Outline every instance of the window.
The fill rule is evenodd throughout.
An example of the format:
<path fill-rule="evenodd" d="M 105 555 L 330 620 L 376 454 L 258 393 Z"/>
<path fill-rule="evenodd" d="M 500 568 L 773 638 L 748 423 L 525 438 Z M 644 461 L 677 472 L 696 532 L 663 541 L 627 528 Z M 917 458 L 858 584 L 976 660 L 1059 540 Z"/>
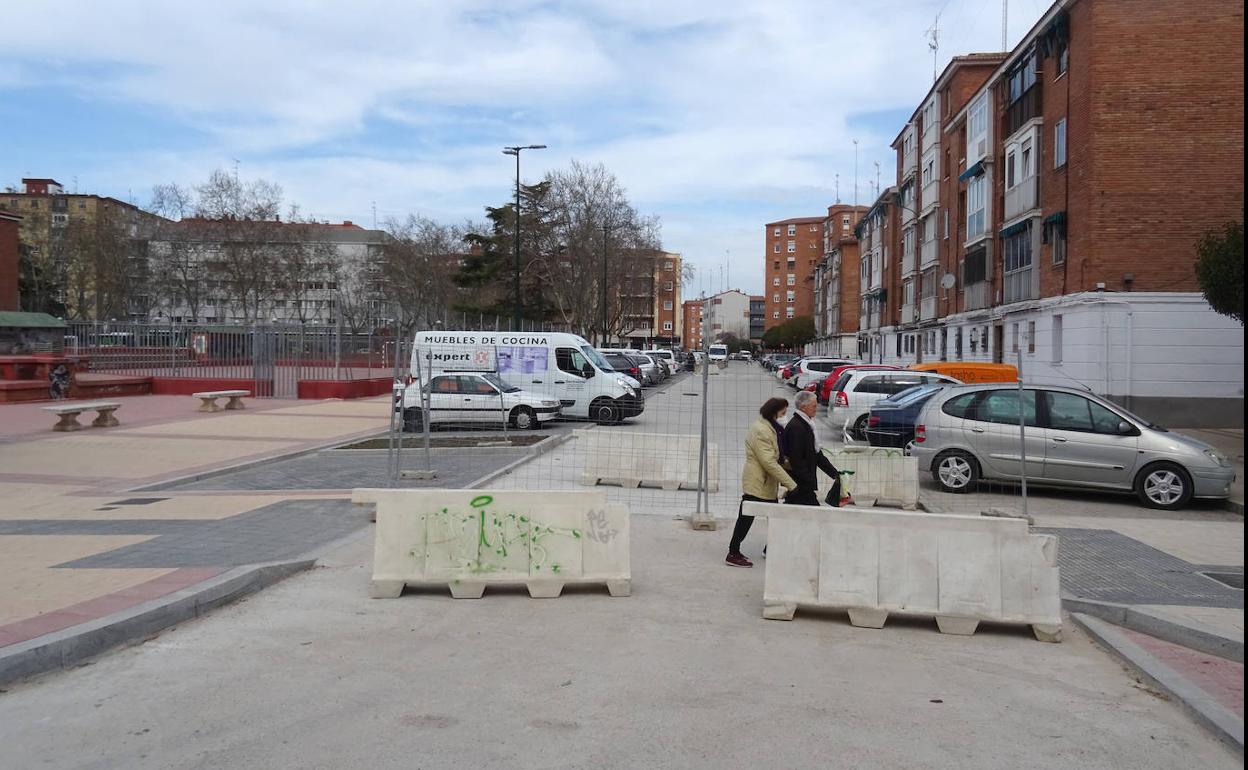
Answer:
<path fill-rule="evenodd" d="M 1029 320 L 1027 330 L 1027 351 L 1030 355 L 1035 353 L 1035 322 Z"/>
<path fill-rule="evenodd" d="M 1019 100 L 1036 82 L 1035 52 L 1032 51 L 1023 56 L 1021 62 L 1008 78 L 1009 92 L 1009 100 L 1011 104 Z"/>
<path fill-rule="evenodd" d="M 787 285 L 791 286 L 795 286 L 795 278 L 796 280 L 795 274 L 787 274 Z"/>
<path fill-rule="evenodd" d="M 773 260 L 773 270 L 778 271 L 780 270 L 780 264 L 779 260 L 775 260 L 774 262 Z"/>
<path fill-rule="evenodd" d="M 947 208 L 943 210 L 943 238 L 948 240 L 949 236 L 949 211 Z"/>
<path fill-rule="evenodd" d="M 903 283 L 903 296 L 902 307 L 908 307 L 913 306 L 915 297 L 914 284 L 913 280 L 908 280 Z"/>
<path fill-rule="evenodd" d="M 1057 57 L 1055 80 L 1065 74 L 1068 68 L 1069 60 L 1069 51 L 1065 39 L 1058 42 L 1059 47 Z"/>
<path fill-rule="evenodd" d="M 785 315 L 786 319 L 791 319 L 795 317 L 795 309 L 791 306 L 786 308 L 786 312 Z"/>
<path fill-rule="evenodd" d="M 674 325 L 669 321 L 665 321 L 663 324 L 663 331 L 672 331 Z"/>
<path fill-rule="evenodd" d="M 665 300 L 663 303 L 663 310 L 669 311 L 673 309 L 673 302 L 670 300 Z"/>
<path fill-rule="evenodd" d="M 1051 338 L 1051 362 L 1054 364 L 1062 364 L 1063 342 L 1063 315 L 1055 315 L 1052 317 Z"/>
<path fill-rule="evenodd" d="M 791 303 L 795 301 L 795 291 L 791 290 L 786 292 L 786 298 L 787 302 Z"/>
<path fill-rule="evenodd" d="M 776 242 L 773 246 L 773 253 L 780 253 L 780 244 Z"/>
<path fill-rule="evenodd" d="M 772 301 L 775 303 L 779 303 L 780 301 L 780 294 L 778 293 L 773 293 L 772 297 Z"/>
<path fill-rule="evenodd" d="M 980 393 L 971 392 L 961 395 L 947 401 L 941 407 L 943 413 L 956 418 L 966 418 L 970 417 L 970 408 Z"/>
<path fill-rule="evenodd" d="M 817 232 L 817 225 L 812 224 L 808 228 L 810 232 Z"/>
<path fill-rule="evenodd" d="M 1011 149 L 1006 155 L 1005 165 L 1006 177 L 1006 189 L 1012 188 L 1017 185 L 1016 164 L 1016 153 Z"/>
<path fill-rule="evenodd" d="M 664 284 L 664 291 L 672 291 L 674 286 L 673 281 L 666 281 Z"/>
<path fill-rule="evenodd" d="M 773 236 L 779 237 L 781 234 L 781 228 L 776 226 L 773 230 Z"/>
<path fill-rule="evenodd" d="M 973 178 L 968 185 L 967 196 L 967 239 L 973 238 L 982 235 L 986 232 L 987 220 L 987 177 L 982 174 Z"/>
<path fill-rule="evenodd" d="M 456 393 L 460 392 L 459 378 L 454 376 L 434 377 L 431 382 L 432 392 L 437 393 Z"/>
<path fill-rule="evenodd" d="M 1064 223 L 1052 223 L 1050 230 L 1050 236 L 1052 244 L 1052 263 L 1055 265 L 1063 264 L 1066 260 L 1067 243 L 1065 225 Z"/>
<path fill-rule="evenodd" d="M 842 229 L 849 229 L 851 221 L 850 215 L 843 215 L 842 220 Z"/>
<path fill-rule="evenodd" d="M 780 314 L 779 310 L 774 310 L 773 313 L 773 319 L 779 319 L 780 315 Z"/>
<path fill-rule="evenodd" d="M 1064 117 L 1056 122 L 1054 129 L 1054 168 L 1060 168 L 1064 166 L 1066 162 L 1066 134 L 1067 122 Z"/>
<path fill-rule="evenodd" d="M 77 205 L 78 209 L 83 210 L 87 209 L 86 208 L 86 202 L 82 200 L 78 200 Z"/>
<path fill-rule="evenodd" d="M 796 224 L 790 224 L 787 228 L 787 236 L 794 236 L 796 233 Z"/>
<path fill-rule="evenodd" d="M 963 285 L 970 285 L 987 280 L 987 248 L 979 248 L 967 253 L 963 266 Z"/>
<path fill-rule="evenodd" d="M 1008 303 L 1032 298 L 1033 294 L 1031 277 L 1032 255 L 1032 242 L 1030 226 L 1025 228 L 1005 238 L 1003 246 L 1004 262 L 1004 301 Z"/>
<path fill-rule="evenodd" d="M 987 152 L 988 114 L 988 99 L 986 94 L 975 101 L 968 112 L 967 125 L 967 137 L 966 160 L 968 166 L 980 160 Z"/>
<path fill-rule="evenodd" d="M 566 373 L 578 376 L 582 376 L 583 369 L 588 366 L 588 362 L 580 352 L 573 348 L 567 348 L 561 347 L 556 349 L 556 364 L 558 368 Z"/>
<path fill-rule="evenodd" d="M 1093 419 L 1092 402 L 1082 396 L 1062 392 L 1048 391 L 1046 395 L 1048 403 L 1049 427 L 1055 430 L 1064 430 L 1084 432 L 1096 432 L 1096 425 Z M 1111 416 L 1109 421 L 1102 416 L 1101 420 L 1102 424 L 1113 428 L 1112 432 L 1116 432 L 1117 418 L 1102 407 L 1097 406 L 1102 414 L 1107 413 Z"/>
<path fill-rule="evenodd" d="M 773 276 L 773 286 L 777 286 L 777 288 L 780 284 L 780 280 L 779 276 L 775 276 L 774 278 Z"/>
<path fill-rule="evenodd" d="M 956 360 L 962 360 L 963 354 L 963 329 L 960 327 L 955 330 L 955 356 Z"/>
<path fill-rule="evenodd" d="M 1013 323 L 1011 327 L 1012 345 L 1012 352 L 1018 353 L 1020 349 L 1019 344 L 1020 344 L 1019 335 L 1019 323 Z"/>
<path fill-rule="evenodd" d="M 796 245 L 795 241 L 787 241 L 787 253 L 795 253 L 796 249 Z"/>
<path fill-rule="evenodd" d="M 673 271 L 674 266 L 672 261 L 666 261 L 664 269 L 669 272 Z"/>
<path fill-rule="evenodd" d="M 932 267 L 922 273 L 921 299 L 927 299 L 935 297 L 937 284 L 936 273 L 936 268 Z"/>
<path fill-rule="evenodd" d="M 975 418 L 982 421 L 1005 424 L 1015 426 L 1019 425 L 1020 411 L 1018 393 L 1015 389 L 989 391 L 977 407 Z M 1026 426 L 1033 427 L 1037 425 L 1036 414 L 1036 390 L 1025 390 L 1023 396 L 1023 419 Z"/>

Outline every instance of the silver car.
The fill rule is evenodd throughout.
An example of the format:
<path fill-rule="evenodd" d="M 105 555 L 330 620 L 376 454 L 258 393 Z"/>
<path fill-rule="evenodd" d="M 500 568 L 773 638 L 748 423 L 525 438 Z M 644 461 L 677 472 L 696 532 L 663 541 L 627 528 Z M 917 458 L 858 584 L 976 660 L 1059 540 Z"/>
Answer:
<path fill-rule="evenodd" d="M 1023 399 L 1027 482 L 1041 485 L 1133 491 L 1144 506 L 1168 510 L 1182 509 L 1193 498 L 1228 498 L 1235 473 L 1228 458 L 1203 442 L 1164 429 L 1088 392 L 1059 386 L 1024 386 Z M 928 402 L 916 421 L 913 453 L 921 469 L 928 468 L 937 484 L 947 492 L 970 492 L 981 479 L 1015 480 L 1021 478 L 1019 391 L 1016 383 L 962 385 L 947 389 Z"/>
<path fill-rule="evenodd" d="M 649 386 L 656 385 L 661 381 L 661 377 L 658 366 L 649 356 L 636 352 L 630 352 L 626 354 L 633 363 L 640 368 L 643 376 L 643 385 Z"/>

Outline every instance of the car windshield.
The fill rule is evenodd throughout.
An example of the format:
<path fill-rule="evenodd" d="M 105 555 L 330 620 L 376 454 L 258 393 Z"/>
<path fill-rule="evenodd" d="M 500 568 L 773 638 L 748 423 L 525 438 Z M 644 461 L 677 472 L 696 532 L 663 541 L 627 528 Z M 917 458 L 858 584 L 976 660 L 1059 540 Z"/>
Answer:
<path fill-rule="evenodd" d="M 590 346 L 585 345 L 580 348 L 585 357 L 591 361 L 596 367 L 605 372 L 615 371 L 611 367 L 599 352 Z"/>
<path fill-rule="evenodd" d="M 519 392 L 521 388 L 509 385 L 496 375 L 492 373 L 481 374 L 482 379 L 489 383 L 502 392 L 509 393 Z"/>

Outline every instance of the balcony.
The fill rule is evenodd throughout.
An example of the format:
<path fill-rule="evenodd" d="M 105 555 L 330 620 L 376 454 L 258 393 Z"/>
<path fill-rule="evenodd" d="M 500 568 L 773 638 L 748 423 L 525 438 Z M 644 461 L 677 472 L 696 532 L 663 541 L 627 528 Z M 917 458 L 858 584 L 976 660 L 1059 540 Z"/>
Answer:
<path fill-rule="evenodd" d="M 921 298 L 920 304 L 919 319 L 925 321 L 937 318 L 936 300 L 935 296 Z"/>
<path fill-rule="evenodd" d="M 991 294 L 991 283 L 985 280 L 972 284 L 966 286 L 964 290 L 964 310 L 970 310 L 983 309 L 990 306 Z"/>
<path fill-rule="evenodd" d="M 915 313 L 915 307 L 912 305 L 905 305 L 900 308 L 900 324 L 910 324 L 916 322 Z"/>
<path fill-rule="evenodd" d="M 902 198 L 901 204 L 898 208 L 900 209 L 900 223 L 903 227 L 913 222 L 917 215 L 914 207 L 915 203 L 914 195 L 910 195 Z"/>
<path fill-rule="evenodd" d="M 859 319 L 859 325 L 858 327 L 860 331 L 868 329 L 869 319 L 866 314 L 860 314 Z"/>
<path fill-rule="evenodd" d="M 935 237 L 922 243 L 920 247 L 920 269 L 925 269 L 935 264 L 938 259 L 938 241 Z"/>
<path fill-rule="evenodd" d="M 1037 294 L 1034 284 L 1034 266 L 1029 266 L 1024 269 L 1006 272 L 1004 276 L 1004 303 L 1007 304 L 1036 298 Z"/>
<path fill-rule="evenodd" d="M 903 250 L 901 269 L 901 275 L 903 278 L 912 274 L 916 271 L 916 256 L 914 248 Z"/>
<path fill-rule="evenodd" d="M 912 149 L 903 155 L 902 172 L 901 178 L 904 180 L 913 176 L 917 171 L 918 162 L 917 153 Z"/>
<path fill-rule="evenodd" d="M 1021 181 L 1013 188 L 1006 190 L 1004 200 L 1004 220 L 1008 221 L 1036 208 L 1038 203 L 1038 175 L 1033 175 Z"/>

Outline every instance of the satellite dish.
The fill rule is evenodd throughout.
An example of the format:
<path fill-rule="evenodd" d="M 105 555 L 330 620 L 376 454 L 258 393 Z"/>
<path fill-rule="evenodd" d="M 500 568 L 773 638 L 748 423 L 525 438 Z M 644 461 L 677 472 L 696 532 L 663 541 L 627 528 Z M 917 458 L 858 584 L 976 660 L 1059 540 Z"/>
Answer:
<path fill-rule="evenodd" d="M 950 273 L 945 273 L 941 279 L 941 287 L 947 290 L 952 289 L 956 284 L 956 278 L 954 274 Z"/>

